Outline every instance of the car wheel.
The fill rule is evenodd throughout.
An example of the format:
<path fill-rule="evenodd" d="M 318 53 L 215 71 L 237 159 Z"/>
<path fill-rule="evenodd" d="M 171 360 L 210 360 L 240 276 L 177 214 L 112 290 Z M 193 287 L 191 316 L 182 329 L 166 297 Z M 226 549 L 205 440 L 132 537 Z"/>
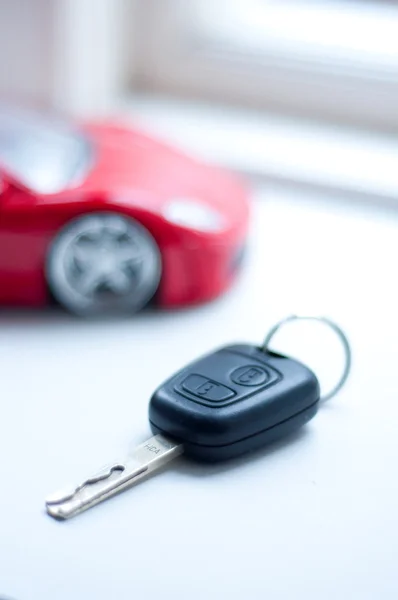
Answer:
<path fill-rule="evenodd" d="M 79 315 L 91 315 L 126 312 L 135 312 L 147 304 L 154 294 L 159 284 L 161 272 L 161 259 L 159 250 L 155 241 L 149 232 L 135 220 L 114 213 L 92 213 L 76 219 L 63 228 L 52 243 L 48 257 L 46 268 L 47 281 L 51 291 L 56 300 L 68 310 Z"/>

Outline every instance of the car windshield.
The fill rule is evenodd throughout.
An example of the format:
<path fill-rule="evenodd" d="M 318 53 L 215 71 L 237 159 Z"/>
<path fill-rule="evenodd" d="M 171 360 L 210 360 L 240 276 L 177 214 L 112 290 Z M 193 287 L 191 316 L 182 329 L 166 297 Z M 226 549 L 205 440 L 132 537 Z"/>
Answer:
<path fill-rule="evenodd" d="M 53 194 L 79 184 L 85 177 L 92 163 L 92 150 L 90 141 L 83 135 L 68 124 L 55 119 L 48 119 L 39 115 L 23 111 L 17 111 L 0 106 L 0 165 L 20 182 L 34 192 L 41 194 Z"/>

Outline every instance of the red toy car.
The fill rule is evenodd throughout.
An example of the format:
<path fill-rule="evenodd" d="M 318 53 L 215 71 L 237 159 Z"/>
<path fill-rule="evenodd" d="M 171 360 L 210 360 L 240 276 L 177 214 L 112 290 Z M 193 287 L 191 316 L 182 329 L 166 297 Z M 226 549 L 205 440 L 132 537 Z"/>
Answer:
<path fill-rule="evenodd" d="M 248 192 L 237 179 L 224 171 L 200 163 L 144 133 L 113 123 L 84 123 L 78 126 L 33 113 L 0 107 L 0 304 L 42 306 L 54 299 L 70 311 L 79 315 L 138 310 L 154 298 L 161 306 L 176 306 L 210 300 L 227 288 L 233 280 L 240 264 L 248 226 Z"/>

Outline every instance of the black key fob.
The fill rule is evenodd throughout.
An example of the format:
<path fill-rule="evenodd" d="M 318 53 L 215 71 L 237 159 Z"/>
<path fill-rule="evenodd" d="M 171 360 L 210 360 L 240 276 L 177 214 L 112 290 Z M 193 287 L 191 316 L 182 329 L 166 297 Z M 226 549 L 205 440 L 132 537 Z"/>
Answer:
<path fill-rule="evenodd" d="M 311 419 L 317 412 L 320 396 L 319 383 L 314 373 L 298 361 L 251 345 L 239 344 L 224 347 L 193 362 L 168 380 L 154 392 L 149 405 L 149 418 L 152 431 L 166 435 L 183 444 L 187 455 L 198 460 L 214 462 L 232 458 L 261 447 L 290 433 Z"/>

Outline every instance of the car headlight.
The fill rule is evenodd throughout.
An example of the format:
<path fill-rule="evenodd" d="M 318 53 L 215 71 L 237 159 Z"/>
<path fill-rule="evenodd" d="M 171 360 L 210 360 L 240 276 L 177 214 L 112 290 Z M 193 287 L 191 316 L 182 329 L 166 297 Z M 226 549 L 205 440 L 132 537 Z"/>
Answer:
<path fill-rule="evenodd" d="M 175 224 L 195 230 L 205 232 L 220 232 L 225 226 L 225 219 L 217 210 L 207 205 L 199 200 L 188 198 L 177 198 L 170 201 L 166 206 L 163 212 L 163 216 L 170 222 Z"/>

